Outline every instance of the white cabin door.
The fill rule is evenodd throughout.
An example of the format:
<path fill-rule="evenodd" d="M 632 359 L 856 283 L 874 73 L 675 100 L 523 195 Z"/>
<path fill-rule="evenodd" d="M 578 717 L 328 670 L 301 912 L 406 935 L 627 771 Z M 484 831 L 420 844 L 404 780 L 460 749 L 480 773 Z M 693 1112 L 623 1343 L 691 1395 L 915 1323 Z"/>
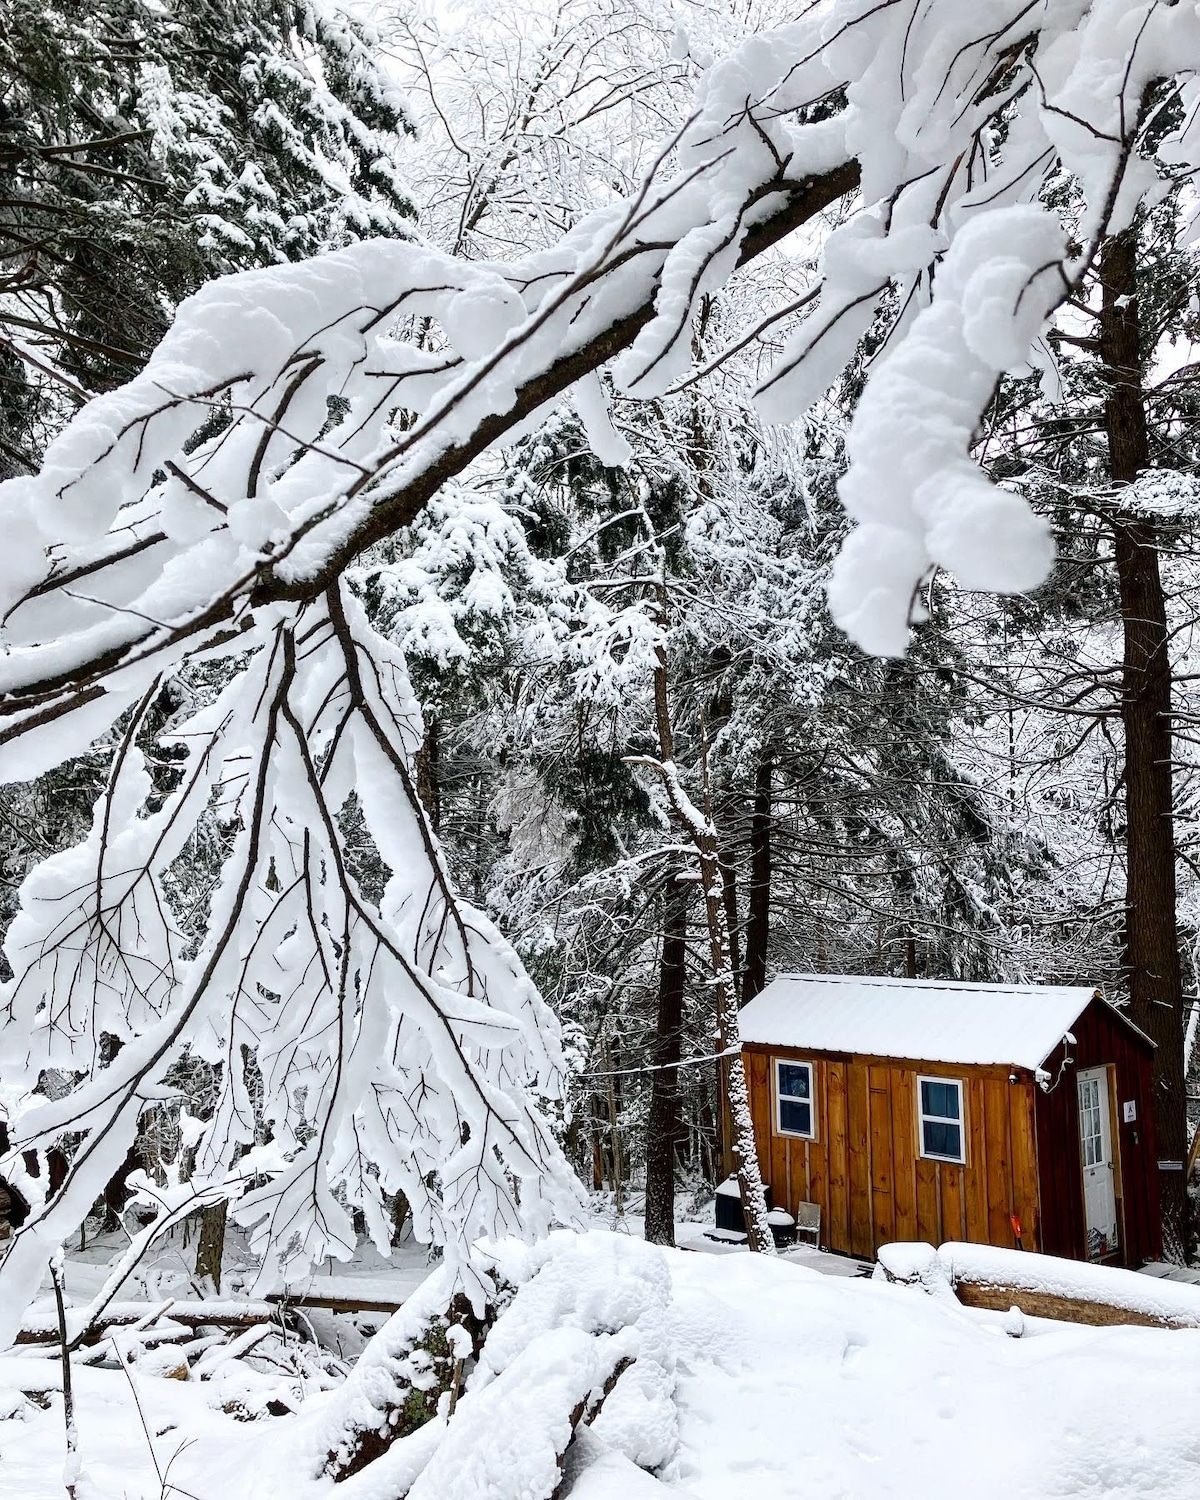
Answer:
<path fill-rule="evenodd" d="M 1077 1078 L 1087 1253 L 1089 1259 L 1098 1260 L 1116 1251 L 1118 1247 L 1114 1161 L 1111 1127 L 1108 1069 L 1102 1067 L 1079 1072 Z"/>

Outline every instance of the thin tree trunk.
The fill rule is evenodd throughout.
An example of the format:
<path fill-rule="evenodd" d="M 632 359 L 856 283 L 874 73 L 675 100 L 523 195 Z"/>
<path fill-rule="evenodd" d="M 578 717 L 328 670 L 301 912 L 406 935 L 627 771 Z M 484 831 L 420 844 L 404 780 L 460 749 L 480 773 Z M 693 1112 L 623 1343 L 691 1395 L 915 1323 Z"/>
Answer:
<path fill-rule="evenodd" d="M 757 765 L 750 831 L 751 868 L 748 895 L 744 972 L 741 999 L 744 1005 L 765 988 L 769 933 L 772 860 L 771 827 L 773 766 L 769 757 L 764 755 Z"/>
<path fill-rule="evenodd" d="M 64 1489 L 70 1500 L 76 1500 L 80 1470 L 78 1451 L 78 1435 L 75 1416 L 70 1352 L 62 1277 L 64 1262 L 62 1250 L 60 1246 L 50 1261 L 50 1273 L 55 1297 L 60 1343 L 66 1454 L 63 1473 Z"/>
<path fill-rule="evenodd" d="M 474 851 L 472 877 L 473 900 L 477 906 L 482 906 L 484 893 L 483 884 L 484 877 L 483 862 L 484 828 L 487 804 L 484 775 L 481 769 L 476 776 L 475 801 Z"/>
<path fill-rule="evenodd" d="M 604 1153 L 598 1125 L 599 1113 L 599 1099 L 593 1095 L 592 1106 L 592 1167 L 593 1189 L 598 1192 L 603 1189 L 604 1179 Z"/>
<path fill-rule="evenodd" d="M 220 1294 L 228 1208 L 228 1200 L 223 1200 L 202 1209 L 195 1264 L 197 1278 L 210 1280 L 216 1293 Z"/>
<path fill-rule="evenodd" d="M 401 1190 L 397 1190 L 393 1200 L 392 1211 L 392 1217 L 393 1229 L 391 1237 L 391 1245 L 398 1245 L 402 1241 L 405 1224 L 411 1214 L 410 1204 L 406 1194 Z"/>
<path fill-rule="evenodd" d="M 674 761 L 674 739 L 670 713 L 665 650 L 660 645 L 653 678 L 660 760 L 633 758 L 651 766 L 661 777 L 672 809 L 696 852 L 709 942 L 710 980 L 715 1002 L 718 1050 L 723 1056 L 725 1100 L 730 1122 L 730 1143 L 751 1250 L 765 1254 L 775 1254 L 753 1129 L 738 1023 L 738 1010 L 730 963 L 730 951 L 718 838 L 712 818 L 705 768 L 705 810 L 700 812 L 681 785 Z M 665 619 L 665 588 L 659 606 Z"/>
<path fill-rule="evenodd" d="M 729 939 L 731 981 L 734 989 L 735 1003 L 741 1005 L 742 976 L 738 937 L 738 914 L 736 868 L 731 852 L 728 848 L 721 862 L 722 893 L 725 915 L 725 924 Z"/>
<path fill-rule="evenodd" d="M 719 1162 L 718 1156 L 720 1131 L 713 1111 L 711 1091 L 708 1084 L 702 1078 L 701 1085 L 703 1091 L 697 1114 L 696 1128 L 700 1169 L 706 1181 L 715 1186 L 718 1180 Z M 718 1083 L 720 1078 L 720 1072 L 718 1068 Z"/>
<path fill-rule="evenodd" d="M 615 1073 L 610 1045 L 606 1038 L 602 1045 L 603 1066 L 606 1075 L 611 1169 L 611 1184 L 614 1197 L 614 1213 L 617 1220 L 624 1216 L 622 1163 L 618 1130 L 618 1106 Z"/>
<path fill-rule="evenodd" d="M 436 837 L 440 832 L 440 745 L 439 724 L 435 714 L 429 711 L 426 715 L 426 731 L 424 741 L 416 756 L 417 789 L 419 799 L 428 819 L 430 827 Z"/>
<path fill-rule="evenodd" d="M 680 1129 L 679 1063 L 681 1058 L 685 991 L 688 885 L 675 878 L 679 871 L 673 866 L 664 897 L 664 930 L 660 969 L 656 1036 L 650 1059 L 653 1065 L 646 1145 L 646 1179 L 644 1236 L 647 1242 L 674 1246 L 674 1218 L 675 1155 Z"/>
<path fill-rule="evenodd" d="M 1133 1019 L 1157 1043 L 1153 1081 L 1159 1158 L 1182 1165 L 1187 1149 L 1182 982 L 1177 937 L 1171 729 L 1172 673 L 1156 531 L 1152 524 L 1131 514 L 1114 521 L 1114 557 L 1119 582 L 1124 638 L 1122 717 L 1124 730 L 1127 881 L 1126 961 Z M 1112 481 L 1127 484 L 1151 465 L 1139 342 L 1136 230 L 1108 239 L 1101 259 L 1102 305 L 1099 342 L 1109 384 L 1105 413 Z M 1186 1196 L 1183 1170 L 1171 1168 L 1160 1173 L 1164 1255 L 1181 1262 L 1186 1252 Z"/>

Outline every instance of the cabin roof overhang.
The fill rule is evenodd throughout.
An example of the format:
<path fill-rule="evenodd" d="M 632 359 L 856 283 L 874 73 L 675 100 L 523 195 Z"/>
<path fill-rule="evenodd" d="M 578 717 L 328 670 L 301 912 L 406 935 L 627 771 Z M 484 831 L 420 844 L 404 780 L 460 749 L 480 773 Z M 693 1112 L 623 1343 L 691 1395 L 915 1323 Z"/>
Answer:
<path fill-rule="evenodd" d="M 794 974 L 779 976 L 741 1010 L 738 1021 L 746 1045 L 804 1053 L 965 1067 L 1010 1067 L 1034 1074 L 1059 1050 L 1084 1012 L 1095 1002 L 1150 1049 L 1156 1044 L 1096 988 L 1083 986 L 1018 986 L 874 977 Z"/>

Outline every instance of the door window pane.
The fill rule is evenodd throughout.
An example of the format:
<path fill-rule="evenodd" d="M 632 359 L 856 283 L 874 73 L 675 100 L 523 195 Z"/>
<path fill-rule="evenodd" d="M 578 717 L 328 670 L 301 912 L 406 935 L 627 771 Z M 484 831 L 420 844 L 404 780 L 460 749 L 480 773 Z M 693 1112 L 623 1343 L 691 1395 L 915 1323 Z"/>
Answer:
<path fill-rule="evenodd" d="M 1103 1161 L 1103 1143 L 1099 1079 L 1080 1079 L 1079 1086 L 1081 1148 L 1084 1166 L 1089 1168 Z"/>

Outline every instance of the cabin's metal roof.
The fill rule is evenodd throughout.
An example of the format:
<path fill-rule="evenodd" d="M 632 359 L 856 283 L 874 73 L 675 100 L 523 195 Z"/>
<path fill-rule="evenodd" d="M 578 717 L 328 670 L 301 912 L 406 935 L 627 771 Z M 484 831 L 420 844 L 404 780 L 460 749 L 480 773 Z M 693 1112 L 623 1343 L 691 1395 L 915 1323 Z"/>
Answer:
<path fill-rule="evenodd" d="M 1094 998 L 1104 999 L 1099 990 L 1086 986 L 1013 985 L 818 974 L 781 974 L 739 1012 L 739 1023 L 743 1042 L 818 1052 L 834 1052 L 954 1064 L 997 1064 L 1036 1069 L 1046 1061 Z M 1116 1006 L 1112 1012 L 1146 1041 L 1150 1041 Z"/>

